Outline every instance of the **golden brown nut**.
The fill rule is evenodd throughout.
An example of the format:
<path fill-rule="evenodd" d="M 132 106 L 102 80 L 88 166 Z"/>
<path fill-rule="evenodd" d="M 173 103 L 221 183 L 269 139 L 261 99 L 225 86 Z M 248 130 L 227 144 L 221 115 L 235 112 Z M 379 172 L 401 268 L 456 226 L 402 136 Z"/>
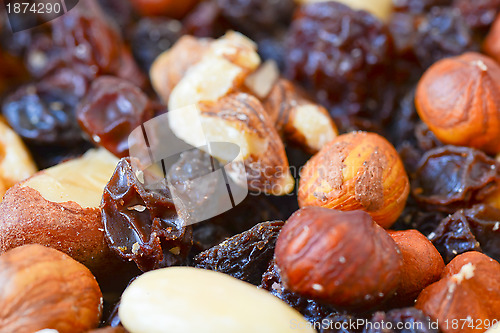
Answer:
<path fill-rule="evenodd" d="M 94 277 L 86 267 L 59 251 L 39 245 L 33 244 L 12 249 L 0 256 L 0 311 L 0 332 L 32 333 L 44 329 L 54 329 L 61 333 L 79 333 L 97 327 L 102 313 L 102 294 Z"/>
<path fill-rule="evenodd" d="M 8 190 L 0 204 L 0 253 L 22 245 L 34 243 L 40 244 L 60 250 L 91 269 L 98 278 L 115 273 L 116 266 L 121 262 L 109 248 L 105 240 L 103 224 L 101 220 L 99 207 L 104 187 L 111 176 L 118 160 L 107 151 L 100 150 L 87 152 L 83 157 L 66 162 L 39 172 L 27 180 L 17 184 Z"/>
<path fill-rule="evenodd" d="M 415 307 L 420 309 L 434 320 L 439 320 L 440 328 L 444 333 L 474 333 L 482 330 L 473 329 L 480 321 L 484 332 L 486 319 L 491 322 L 499 317 L 500 309 L 500 264 L 482 253 L 471 251 L 455 257 L 446 267 L 440 280 L 424 289 L 418 298 Z M 451 325 L 454 320 L 460 325 Z M 472 323 L 466 321 L 469 317 Z"/>
<path fill-rule="evenodd" d="M 291 82 L 285 79 L 279 79 L 263 102 L 266 110 L 272 118 L 279 133 L 283 135 L 286 140 L 299 146 L 310 153 L 315 153 L 338 135 L 338 131 L 327 110 L 319 104 L 314 103 L 306 97 L 305 93 Z"/>
<path fill-rule="evenodd" d="M 498 62 L 500 62 L 500 16 L 498 16 L 490 29 L 490 30 L 484 41 L 483 46 L 483 51 Z"/>
<path fill-rule="evenodd" d="M 436 136 L 443 143 L 477 148 L 493 154 L 500 152 L 500 65 L 490 58 L 480 54 L 470 52 L 457 57 L 447 58 L 439 61 L 429 68 L 422 77 L 418 84 L 415 101 L 418 114 Z"/>
<path fill-rule="evenodd" d="M 402 257 L 396 244 L 386 231 L 373 221 L 365 211 L 354 211 L 346 212 L 318 207 L 305 207 L 294 213 L 285 224 L 276 242 L 275 257 L 284 285 L 289 289 L 308 297 L 325 301 L 337 308 L 353 309 L 358 311 L 368 309 L 391 297 L 399 285 L 402 265 Z"/>
<path fill-rule="evenodd" d="M 406 230 L 402 231 L 388 231 L 390 235 L 399 247 L 403 258 L 403 264 L 400 284 L 398 288 L 396 297 L 399 301 L 411 304 L 423 289 L 440 278 L 442 272 L 445 266 L 442 258 L 440 254 L 434 246 L 423 234 L 416 230 Z"/>
<path fill-rule="evenodd" d="M 308 161 L 301 172 L 298 197 L 300 207 L 315 206 L 343 210 L 364 210 L 370 214 L 377 223 L 386 228 L 390 227 L 396 220 L 404 208 L 409 192 L 409 181 L 402 162 L 394 147 L 385 139 L 377 134 L 364 132 L 353 132 L 346 134 L 340 135 L 324 147 Z"/>

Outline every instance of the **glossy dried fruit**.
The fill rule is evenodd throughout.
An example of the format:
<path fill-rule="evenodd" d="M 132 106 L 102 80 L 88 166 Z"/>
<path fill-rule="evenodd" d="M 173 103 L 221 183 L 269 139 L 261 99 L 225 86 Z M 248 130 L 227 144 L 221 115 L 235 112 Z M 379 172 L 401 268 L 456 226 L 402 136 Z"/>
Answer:
<path fill-rule="evenodd" d="M 275 251 L 275 256 L 285 287 L 304 296 L 324 301 L 335 307 L 353 309 L 357 311 L 368 309 L 391 297 L 399 285 L 402 265 L 402 257 L 396 244 L 383 228 L 376 224 L 365 211 L 339 211 L 318 207 L 307 207 L 299 210 L 288 219 L 278 238 Z"/>
<path fill-rule="evenodd" d="M 154 111 L 146 94 L 142 92 L 140 88 L 125 80 L 116 77 L 106 76 L 102 76 L 93 81 L 88 93 L 78 106 L 76 113 L 79 123 L 86 132 L 93 142 L 104 147 L 118 157 L 122 157 L 127 156 L 129 152 L 128 141 L 130 133 L 136 128 L 153 117 Z"/>
<path fill-rule="evenodd" d="M 500 181 L 500 172 L 497 162 L 480 151 L 472 148 L 449 146 L 443 146 L 431 150 L 425 153 L 420 160 L 412 181 L 412 193 L 417 202 L 439 210 L 452 213 L 458 208 L 470 207 L 475 203 L 480 202 L 490 193 L 497 189 Z"/>
<path fill-rule="evenodd" d="M 301 172 L 298 196 L 300 207 L 315 206 L 344 210 L 351 210 L 362 209 L 369 213 L 377 223 L 386 228 L 390 227 L 396 220 L 404 208 L 410 189 L 408 177 L 398 153 L 389 142 L 377 134 L 364 132 L 354 132 L 338 136 L 324 147 L 308 161 Z"/>
<path fill-rule="evenodd" d="M 436 324 L 432 322 L 430 318 L 421 311 L 412 307 L 399 309 L 394 309 L 387 312 L 376 312 L 371 318 L 369 323 L 367 323 L 363 333 L 439 333 L 439 331 Z"/>
<path fill-rule="evenodd" d="M 361 329 L 357 323 L 357 319 L 351 315 L 339 313 L 334 313 L 321 320 L 321 329 L 318 331 L 321 333 L 361 333 Z"/>
<path fill-rule="evenodd" d="M 494 22 L 495 18 L 500 11 L 500 0 L 480 0 L 472 2 L 469 0 L 455 0 L 453 6 L 458 9 L 465 20 L 469 26 L 475 29 L 480 29 L 485 30 Z"/>
<path fill-rule="evenodd" d="M 418 13 L 416 14 L 423 13 L 429 11 L 432 7 L 439 6 L 448 6 L 452 4 L 453 0 L 393 0 L 394 8 L 397 11 L 413 13 Z"/>
<path fill-rule="evenodd" d="M 279 233 L 283 225 L 283 221 L 273 221 L 258 224 L 249 230 L 240 234 L 234 236 L 198 255 L 194 258 L 195 267 L 213 270 L 230 275 L 241 280 L 258 285 L 261 281 L 262 275 L 267 269 L 274 254 L 275 243 Z"/>
<path fill-rule="evenodd" d="M 476 205 L 469 209 L 463 209 L 458 211 L 442 220 L 439 225 L 429 237 L 433 243 L 441 253 L 446 262 L 450 261 L 457 255 L 470 251 L 479 251 L 484 253 L 498 261 L 500 260 L 500 246 L 498 245 L 500 241 L 500 210 L 487 205 Z"/>
<path fill-rule="evenodd" d="M 178 216 L 169 190 L 166 184 L 149 188 L 138 179 L 139 170 L 134 170 L 129 158 L 123 158 L 119 162 L 115 171 L 104 191 L 101 207 L 102 218 L 104 222 L 106 237 L 111 248 L 124 258 L 134 260 L 139 268 L 144 271 L 181 263 L 187 255 L 192 244 L 192 231 L 190 227 L 186 227 L 182 218 Z M 141 179 L 148 178 L 148 169 L 146 169 Z"/>
<path fill-rule="evenodd" d="M 457 57 L 444 59 L 436 63 L 423 75 L 417 87 L 415 103 L 420 117 L 429 127 L 440 141 L 446 144 L 466 146 L 477 148 L 493 154 L 500 152 L 500 101 L 497 96 L 500 92 L 500 65 L 490 58 L 481 54 L 470 52 Z"/>

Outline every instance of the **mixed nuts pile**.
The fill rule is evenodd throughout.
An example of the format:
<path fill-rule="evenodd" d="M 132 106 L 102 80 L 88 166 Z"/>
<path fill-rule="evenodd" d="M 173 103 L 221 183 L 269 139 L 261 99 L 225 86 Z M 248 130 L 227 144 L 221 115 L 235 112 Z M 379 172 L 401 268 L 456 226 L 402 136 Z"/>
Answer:
<path fill-rule="evenodd" d="M 0 15 L 0 195 L 0 333 L 157 332 L 188 333 L 270 332 L 371 333 L 381 332 L 444 333 L 500 332 L 500 15 L 500 0 L 188 0 L 84 0 L 65 14 L 36 28 L 11 33 L 9 19 L 22 26 L 23 16 Z M 225 176 L 250 191 L 243 201 L 195 225 L 179 201 L 183 195 L 200 210 L 215 193 L 216 180 L 198 180 L 221 164 Z M 149 132 L 148 152 L 173 144 L 159 139 L 166 128 L 145 125 L 165 115 L 174 136 L 194 149 L 181 152 L 172 167 L 144 167 L 132 151 L 132 131 Z M 229 151 L 204 149 L 196 128 L 201 122 L 207 142 L 231 143 L 239 148 L 238 160 L 230 162 Z M 149 186 L 152 179 L 161 179 L 163 186 Z M 196 117 L 187 116 L 190 106 Z"/>

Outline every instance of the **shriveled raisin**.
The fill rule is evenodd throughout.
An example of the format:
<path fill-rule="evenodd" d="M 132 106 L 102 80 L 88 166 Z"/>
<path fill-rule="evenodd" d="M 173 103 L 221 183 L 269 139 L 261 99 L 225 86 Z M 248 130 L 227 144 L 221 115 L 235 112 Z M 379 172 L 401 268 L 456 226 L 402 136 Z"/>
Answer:
<path fill-rule="evenodd" d="M 478 251 L 483 252 L 496 260 L 500 260 L 500 210 L 499 210 L 488 205 L 478 204 L 469 209 L 462 209 L 442 220 L 440 224 L 429 237 L 438 250 L 439 250 L 446 262 L 451 261 L 455 256 L 468 251 Z"/>
<path fill-rule="evenodd" d="M 393 0 L 394 10 L 400 12 L 417 13 L 415 14 L 423 13 L 429 11 L 432 7 L 441 6 L 450 6 L 454 0 Z"/>
<path fill-rule="evenodd" d="M 439 210 L 452 213 L 458 208 L 467 208 L 478 202 L 482 201 L 487 195 L 495 190 L 500 182 L 500 172 L 498 162 L 476 149 L 463 147 L 449 146 L 442 146 L 429 151 L 422 156 L 412 182 L 412 194 L 419 204 L 433 207 Z"/>
<path fill-rule="evenodd" d="M 119 254 L 122 258 L 134 260 L 139 268 L 143 271 L 169 266 L 182 263 L 186 257 L 192 244 L 192 227 L 186 227 L 183 219 L 177 215 L 176 209 L 167 185 L 150 187 L 145 186 L 138 178 L 139 171 L 135 170 L 129 158 L 123 158 L 119 162 L 115 171 L 104 190 L 101 207 L 101 211 L 107 240 L 111 248 Z M 142 174 L 144 179 L 148 178 L 148 168 Z"/>
<path fill-rule="evenodd" d="M 130 134 L 134 129 L 153 117 L 154 111 L 146 94 L 142 92 L 142 90 L 126 80 L 115 77 L 107 76 L 103 76 L 96 79 L 92 84 L 88 93 L 78 106 L 76 113 L 79 122 L 81 126 L 87 133 L 93 142 L 104 147 L 119 157 L 124 157 L 128 155 L 128 138 Z"/>
<path fill-rule="evenodd" d="M 433 328 L 431 324 L 431 318 L 426 315 L 421 311 L 415 308 L 411 307 L 410 308 L 396 309 L 386 312 L 376 312 L 365 326 L 363 333 L 437 333 L 440 331 L 436 328 Z"/>
<path fill-rule="evenodd" d="M 263 273 L 267 270 L 269 264 L 274 254 L 275 242 L 284 223 L 281 221 L 272 221 L 258 224 L 247 231 L 234 236 L 215 246 L 201 253 L 194 259 L 195 267 L 218 271 L 232 276 L 247 282 L 258 285 L 261 281 Z"/>
<path fill-rule="evenodd" d="M 339 313 L 334 313 L 324 318 L 321 322 L 320 329 L 320 333 L 360 333 L 361 329 L 357 322 L 357 318 L 356 318 L 351 315 Z"/>
<path fill-rule="evenodd" d="M 500 0 L 477 0 L 473 1 L 469 0 L 454 0 L 454 7 L 458 8 L 461 14 L 464 18 L 466 22 L 471 28 L 476 29 L 484 30 L 490 27 L 494 21 L 497 15 L 500 11 Z"/>

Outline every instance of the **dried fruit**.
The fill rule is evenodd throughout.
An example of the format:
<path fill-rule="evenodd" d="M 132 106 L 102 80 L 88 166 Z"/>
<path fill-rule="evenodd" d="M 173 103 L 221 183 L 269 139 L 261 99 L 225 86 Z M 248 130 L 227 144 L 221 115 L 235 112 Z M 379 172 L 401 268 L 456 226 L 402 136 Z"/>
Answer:
<path fill-rule="evenodd" d="M 301 172 L 298 196 L 300 207 L 317 206 L 335 209 L 346 210 L 362 209 L 369 213 L 377 223 L 386 228 L 390 227 L 400 215 L 405 205 L 409 190 L 409 181 L 400 158 L 393 146 L 382 137 L 374 133 L 360 132 L 354 132 L 340 135 L 324 147 L 308 161 Z"/>
<path fill-rule="evenodd" d="M 412 194 L 418 203 L 439 210 L 452 213 L 458 208 L 466 208 L 471 206 L 475 203 L 482 202 L 491 193 L 497 189 L 500 179 L 500 174 L 497 162 L 480 151 L 472 148 L 449 146 L 443 146 L 428 151 L 421 157 L 416 171 L 412 178 Z"/>
<path fill-rule="evenodd" d="M 403 263 L 401 277 L 401 281 L 397 291 L 396 299 L 403 302 L 407 302 L 407 304 L 412 304 L 420 292 L 426 287 L 439 279 L 444 268 L 444 263 L 440 254 L 429 240 L 422 234 L 416 230 L 406 230 L 402 231 L 389 231 L 389 234 L 397 244 L 401 252 L 403 259 Z"/>
<path fill-rule="evenodd" d="M 417 309 L 410 307 L 411 308 L 395 309 L 391 310 L 386 313 L 382 312 L 376 312 L 365 326 L 363 333 L 422 333 L 438 333 L 439 331 L 436 323 L 432 322 L 430 318 L 421 311 Z"/>
<path fill-rule="evenodd" d="M 324 301 L 336 307 L 353 309 L 358 311 L 372 307 L 391 297 L 399 285 L 403 261 L 397 245 L 382 227 L 376 224 L 366 212 L 360 211 L 343 212 L 319 207 L 307 207 L 299 210 L 290 217 L 280 233 L 276 246 L 275 256 L 285 287 L 304 296 Z"/>
<path fill-rule="evenodd" d="M 0 282 L 3 287 L 0 293 L 0 331 L 8 332 L 31 333 L 51 328 L 61 333 L 82 333 L 96 327 L 99 323 L 102 310 L 102 295 L 96 280 L 87 268 L 63 253 L 56 250 L 39 245 L 32 244 L 13 249 L 0 256 Z"/>
<path fill-rule="evenodd" d="M 440 328 L 444 333 L 467 333 L 477 332 L 475 323 L 481 323 L 481 329 L 486 329 L 486 321 L 492 322 L 497 319 L 500 308 L 500 281 L 496 278 L 500 273 L 500 263 L 478 252 L 473 251 L 459 255 L 448 264 L 443 272 L 442 279 L 423 290 L 418 298 L 415 307 L 420 309 L 434 320 L 438 320 Z M 446 324 L 455 320 L 459 321 L 459 325 Z"/>
<path fill-rule="evenodd" d="M 500 153 L 500 100 L 496 97 L 500 92 L 500 65 L 488 57 L 475 53 L 467 53 L 458 57 L 441 60 L 432 66 L 424 75 L 418 84 L 415 101 L 418 113 L 422 119 L 434 133 L 439 140 L 446 144 L 460 145 L 478 148 L 490 153 Z"/>
<path fill-rule="evenodd" d="M 151 170 L 147 169 L 143 172 L 135 169 L 129 158 L 121 158 L 109 182 L 105 187 L 101 207 L 102 219 L 104 223 L 106 238 L 110 247 L 123 258 L 134 260 L 139 268 L 143 271 L 179 264 L 187 255 L 192 244 L 192 231 L 190 227 L 186 227 L 184 220 L 178 215 L 171 195 L 165 181 L 163 186 L 157 186 L 150 188 L 143 183 Z M 138 178 L 142 178 L 142 183 Z"/>
<path fill-rule="evenodd" d="M 500 0 L 480 0 L 473 3 L 468 0 L 455 0 L 453 6 L 458 9 L 465 20 L 470 27 L 476 29 L 481 29 L 485 30 L 494 22 L 495 18 L 500 11 Z"/>
<path fill-rule="evenodd" d="M 198 255 L 194 258 L 195 267 L 213 270 L 230 275 L 241 280 L 257 285 L 261 283 L 262 275 L 267 269 L 274 254 L 274 249 L 276 240 L 283 224 L 283 221 L 273 221 L 258 224 L 249 230 L 240 234 L 234 236 Z"/>
<path fill-rule="evenodd" d="M 429 11 L 433 7 L 444 6 L 448 6 L 452 4 L 453 0 L 393 0 L 394 6 L 394 10 L 402 12 L 407 12 L 419 14 Z"/>
<path fill-rule="evenodd" d="M 336 2 L 342 3 L 354 9 L 359 10 L 364 10 L 374 15 L 383 21 L 387 21 L 391 15 L 393 8 L 393 0 L 378 0 L 374 1 L 370 0 L 339 0 Z M 310 3 L 325 2 L 329 0 L 295 0 L 302 5 Z"/>
<path fill-rule="evenodd" d="M 163 16 L 161 15 L 172 17 L 179 19 L 183 18 L 200 0 L 186 0 L 182 1 L 172 0 L 133 0 L 131 1 L 134 6 L 142 15 L 149 16 Z"/>
<path fill-rule="evenodd" d="M 296 332 L 311 333 L 315 332 L 300 314 L 268 293 L 258 289 L 251 285 L 224 274 L 216 272 L 188 267 L 172 267 L 157 270 L 146 273 L 137 278 L 124 292 L 119 310 L 119 315 L 125 328 L 133 332 L 143 332 L 163 331 L 165 327 L 187 333 L 194 333 L 202 331 L 208 333 L 237 332 L 245 333 L 266 332 L 289 332 L 291 325 L 296 324 Z"/>
<path fill-rule="evenodd" d="M 130 133 L 136 128 L 153 117 L 154 111 L 147 95 L 139 88 L 126 80 L 115 77 L 107 76 L 102 76 L 93 81 L 88 93 L 80 103 L 76 111 L 76 115 L 81 126 L 87 133 L 93 142 L 105 148 L 120 158 L 129 155 L 129 150 L 128 141 Z"/>

